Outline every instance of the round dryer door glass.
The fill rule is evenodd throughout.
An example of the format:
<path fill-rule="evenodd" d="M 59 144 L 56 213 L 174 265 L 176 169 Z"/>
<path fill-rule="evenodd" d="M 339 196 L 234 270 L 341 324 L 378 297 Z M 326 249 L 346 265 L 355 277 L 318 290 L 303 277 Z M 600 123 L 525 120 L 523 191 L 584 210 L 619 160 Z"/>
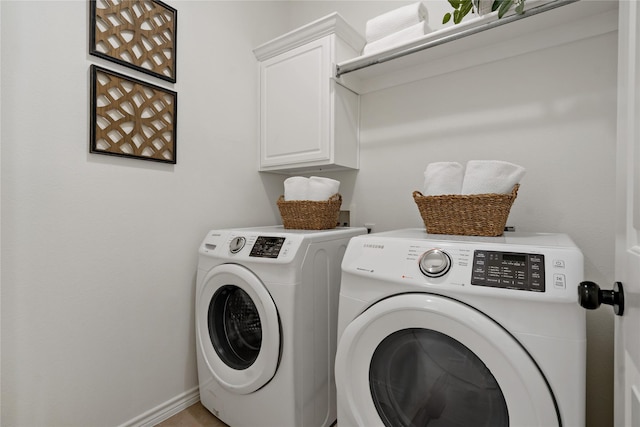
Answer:
<path fill-rule="evenodd" d="M 351 321 L 343 331 L 337 349 L 335 366 L 338 406 L 347 425 L 384 426 L 500 426 L 562 427 L 558 404 L 549 383 L 532 356 L 516 338 L 485 314 L 461 302 L 440 295 L 409 293 L 389 297 L 374 304 Z"/>
<path fill-rule="evenodd" d="M 245 369 L 252 365 L 258 356 L 262 341 L 262 331 L 260 317 L 256 306 L 249 295 L 239 287 L 231 285 L 226 285 L 217 290 L 209 304 L 208 319 L 209 336 L 217 354 L 228 366 L 240 370 Z"/>
<path fill-rule="evenodd" d="M 383 340 L 375 351 L 370 364 L 369 383 L 374 404 L 383 423 L 388 427 L 405 426 L 455 426 L 500 427 L 509 425 L 508 411 L 504 396 L 495 378 L 481 360 L 463 344 L 445 334 L 430 329 L 410 328 L 395 332 Z"/>
<path fill-rule="evenodd" d="M 201 376 L 208 375 L 220 386 L 233 393 L 246 394 L 254 392 L 269 382 L 275 374 L 280 360 L 281 339 L 281 329 L 277 309 L 274 301 L 261 280 L 251 270 L 236 264 L 223 264 L 215 267 L 202 278 L 196 297 L 196 332 Z"/>

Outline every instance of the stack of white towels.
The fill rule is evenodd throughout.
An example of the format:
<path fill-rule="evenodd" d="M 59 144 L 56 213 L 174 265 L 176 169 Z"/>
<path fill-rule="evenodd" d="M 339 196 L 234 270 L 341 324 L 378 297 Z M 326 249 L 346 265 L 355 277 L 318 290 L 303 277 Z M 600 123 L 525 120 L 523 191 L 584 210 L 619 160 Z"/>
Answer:
<path fill-rule="evenodd" d="M 300 176 L 294 176 L 284 180 L 284 201 L 298 200 L 321 201 L 327 201 L 339 191 L 340 182 L 329 178 L 319 177 L 313 176 L 309 178 Z"/>
<path fill-rule="evenodd" d="M 427 22 L 428 15 L 426 7 L 422 2 L 418 2 L 395 9 L 371 19 L 366 23 L 365 32 L 366 44 L 363 50 L 363 55 L 365 55 L 377 52 L 401 45 L 407 42 L 421 37 L 430 32 L 431 32 Z"/>
<path fill-rule="evenodd" d="M 474 160 L 467 162 L 466 167 L 456 162 L 437 162 L 428 164 L 424 173 L 425 180 L 423 192 L 424 196 L 446 195 L 495 194 L 508 194 L 512 192 L 514 186 L 520 182 L 526 171 L 523 167 L 512 163 L 496 160 Z"/>

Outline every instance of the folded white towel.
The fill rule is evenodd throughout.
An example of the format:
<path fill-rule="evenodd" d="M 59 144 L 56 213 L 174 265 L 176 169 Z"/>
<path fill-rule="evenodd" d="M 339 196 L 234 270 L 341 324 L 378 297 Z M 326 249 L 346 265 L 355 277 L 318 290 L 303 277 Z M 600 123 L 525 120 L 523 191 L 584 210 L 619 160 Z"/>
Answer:
<path fill-rule="evenodd" d="M 464 168 L 460 163 L 454 162 L 435 162 L 427 165 L 424 175 L 425 178 L 423 195 L 427 196 L 442 195 L 460 194 L 464 176 Z"/>
<path fill-rule="evenodd" d="M 382 38 L 376 41 L 368 43 L 363 47 L 363 55 L 370 54 L 398 46 L 421 37 L 432 31 L 425 20 Z"/>
<path fill-rule="evenodd" d="M 284 197 L 285 201 L 296 200 L 306 200 L 308 191 L 309 182 L 309 178 L 298 176 L 288 177 L 284 182 Z"/>
<path fill-rule="evenodd" d="M 327 178 L 313 176 L 309 178 L 307 196 L 306 200 L 317 201 L 325 201 L 338 192 L 340 183 L 339 181 Z"/>
<path fill-rule="evenodd" d="M 422 21 L 426 21 L 428 15 L 426 7 L 422 2 L 417 2 L 390 11 L 380 15 L 367 21 L 365 29 L 365 38 L 367 43 L 373 42 L 391 34 L 416 24 Z"/>
<path fill-rule="evenodd" d="M 521 178 L 525 175 L 526 171 L 523 167 L 509 162 L 493 160 L 494 161 L 485 161 L 478 160 L 474 161 L 468 161 L 462 187 L 462 194 L 485 194 L 489 193 L 502 194 L 510 194 L 514 186 L 520 182 Z"/>
<path fill-rule="evenodd" d="M 298 176 L 288 177 L 284 182 L 284 201 L 299 200 L 324 201 L 328 199 L 339 191 L 340 182 L 333 179 L 313 176 L 309 178 Z"/>

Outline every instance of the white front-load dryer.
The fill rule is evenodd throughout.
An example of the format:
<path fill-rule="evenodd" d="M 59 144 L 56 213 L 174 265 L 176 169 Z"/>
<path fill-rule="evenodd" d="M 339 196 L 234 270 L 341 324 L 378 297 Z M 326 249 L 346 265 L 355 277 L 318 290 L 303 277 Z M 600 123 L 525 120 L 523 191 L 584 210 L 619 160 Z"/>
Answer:
<path fill-rule="evenodd" d="M 335 367 L 337 387 L 339 427 L 413 426 L 536 427 L 584 427 L 585 421 L 586 324 L 584 311 L 577 304 L 577 286 L 583 279 L 583 256 L 568 236 L 560 234 L 536 234 L 508 233 L 500 237 L 480 237 L 431 235 L 418 228 L 356 237 L 351 240 L 344 258 L 339 308 L 339 340 Z"/>
<path fill-rule="evenodd" d="M 365 228 L 339 228 L 331 230 L 286 230 L 281 226 L 209 231 L 200 246 L 196 291 L 196 322 L 197 362 L 201 403 L 209 410 L 231 427 L 322 427 L 331 425 L 336 419 L 334 360 L 337 343 L 337 313 L 342 259 L 350 238 L 367 232 Z"/>

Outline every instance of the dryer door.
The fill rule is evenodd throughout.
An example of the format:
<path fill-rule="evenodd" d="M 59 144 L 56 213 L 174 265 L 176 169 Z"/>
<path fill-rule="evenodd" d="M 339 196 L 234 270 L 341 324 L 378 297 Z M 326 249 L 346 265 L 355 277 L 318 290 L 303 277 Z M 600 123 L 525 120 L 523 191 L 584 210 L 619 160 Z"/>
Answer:
<path fill-rule="evenodd" d="M 221 385 L 230 391 L 240 394 L 251 393 L 266 384 L 275 374 L 279 360 L 281 333 L 278 315 L 275 304 L 265 287 L 258 277 L 246 268 L 235 264 L 223 264 L 212 269 L 205 278 L 200 293 L 196 298 L 196 332 L 200 349 L 212 374 Z"/>
<path fill-rule="evenodd" d="M 478 427 L 524 426 L 552 427 L 561 425 L 555 400 L 545 378 L 532 358 L 513 336 L 487 316 L 462 303 L 445 297 L 428 294 L 404 294 L 382 300 L 357 317 L 345 330 L 338 346 L 336 361 L 336 378 L 339 404 L 338 421 L 339 426 L 437 426 L 472 425 Z"/>

